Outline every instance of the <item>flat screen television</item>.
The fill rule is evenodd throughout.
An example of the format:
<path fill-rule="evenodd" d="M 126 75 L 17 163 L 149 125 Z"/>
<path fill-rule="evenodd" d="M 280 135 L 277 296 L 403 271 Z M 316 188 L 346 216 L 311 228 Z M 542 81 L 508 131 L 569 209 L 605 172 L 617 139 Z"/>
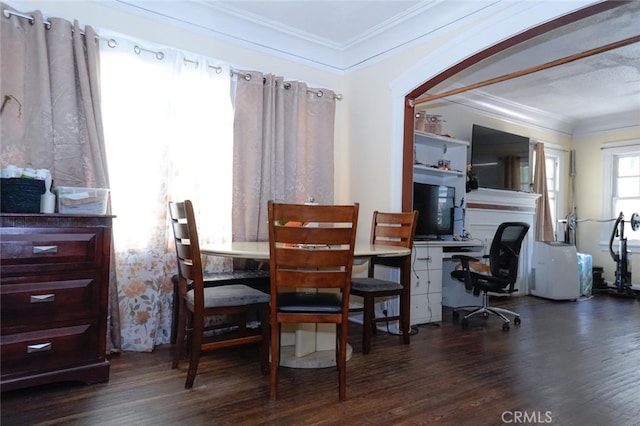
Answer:
<path fill-rule="evenodd" d="M 531 151 L 529 138 L 494 129 L 473 124 L 472 137 L 471 163 L 480 187 L 531 192 L 531 172 L 530 165 Z"/>
<path fill-rule="evenodd" d="M 413 197 L 413 208 L 418 211 L 418 217 L 414 239 L 418 241 L 431 240 L 441 240 L 445 236 L 452 236 L 454 232 L 454 220 L 455 188 L 445 186 L 414 182 Z"/>

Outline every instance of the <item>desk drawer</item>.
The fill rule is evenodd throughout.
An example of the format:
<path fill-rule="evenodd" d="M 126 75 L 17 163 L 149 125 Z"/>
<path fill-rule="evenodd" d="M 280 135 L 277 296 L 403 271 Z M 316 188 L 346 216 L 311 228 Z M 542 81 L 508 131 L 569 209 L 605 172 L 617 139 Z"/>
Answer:
<path fill-rule="evenodd" d="M 442 293 L 443 270 L 439 269 L 435 269 L 433 270 L 419 270 L 415 271 L 415 275 L 411 281 L 411 295 L 425 294 L 430 293 Z"/>
<path fill-rule="evenodd" d="M 29 371 L 43 371 L 95 360 L 99 356 L 96 352 L 98 331 L 94 324 L 81 324 L 65 327 L 47 329 L 17 334 L 2 335 L 0 339 L 0 355 L 2 359 L 2 373 L 3 377 L 11 374 Z"/>
<path fill-rule="evenodd" d="M 54 280 L 35 282 L 31 281 L 11 284 L 4 282 L 0 288 L 0 299 L 2 330 L 21 325 L 27 327 L 31 324 L 50 324 L 54 322 L 86 318 L 97 315 L 100 297 L 99 290 L 99 275 L 95 272 L 89 272 L 79 276 L 59 276 Z"/>
<path fill-rule="evenodd" d="M 419 246 L 414 248 L 412 255 L 412 268 L 417 271 L 431 269 L 441 269 L 443 252 L 442 251 L 442 247 L 428 246 Z"/>
<path fill-rule="evenodd" d="M 442 314 L 441 293 L 433 293 L 431 294 L 424 294 L 413 296 L 412 294 L 410 320 L 411 325 L 421 324 L 442 321 Z"/>
<path fill-rule="evenodd" d="M 98 266 L 101 259 L 101 233 L 90 229 L 52 229 L 48 228 L 36 229 L 14 228 L 2 228 L 0 244 L 0 253 L 3 269 L 9 266 L 18 265 L 51 264 L 80 264 Z"/>

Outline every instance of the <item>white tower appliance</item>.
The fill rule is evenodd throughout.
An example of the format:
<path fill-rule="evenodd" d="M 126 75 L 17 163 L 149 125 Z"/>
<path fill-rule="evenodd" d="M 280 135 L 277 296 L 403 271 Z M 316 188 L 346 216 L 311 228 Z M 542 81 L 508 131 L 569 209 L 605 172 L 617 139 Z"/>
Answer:
<path fill-rule="evenodd" d="M 533 286 L 531 289 L 531 294 L 545 298 L 557 300 L 573 300 L 577 299 L 581 296 L 577 253 L 576 246 L 561 242 L 535 242 L 533 257 Z"/>

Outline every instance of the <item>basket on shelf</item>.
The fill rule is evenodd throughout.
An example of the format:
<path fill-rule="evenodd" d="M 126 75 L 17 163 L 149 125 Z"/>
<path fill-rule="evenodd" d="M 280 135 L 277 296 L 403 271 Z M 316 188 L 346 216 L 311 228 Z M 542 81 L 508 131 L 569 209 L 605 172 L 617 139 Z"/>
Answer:
<path fill-rule="evenodd" d="M 44 180 L 24 178 L 0 178 L 0 212 L 5 213 L 40 213 L 40 206 L 41 196 L 46 190 Z"/>

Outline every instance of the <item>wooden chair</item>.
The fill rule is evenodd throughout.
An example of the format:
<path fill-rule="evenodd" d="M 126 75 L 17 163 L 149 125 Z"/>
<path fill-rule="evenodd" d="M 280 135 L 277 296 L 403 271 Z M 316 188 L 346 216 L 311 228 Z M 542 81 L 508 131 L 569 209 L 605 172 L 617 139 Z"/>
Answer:
<path fill-rule="evenodd" d="M 183 202 L 169 202 L 169 209 L 178 259 L 178 274 L 180 278 L 180 302 L 182 306 L 180 310 L 178 332 L 176 340 L 176 354 L 173 367 L 176 368 L 183 349 L 186 334 L 190 343 L 189 353 L 190 359 L 185 388 L 191 388 L 195 378 L 201 352 L 241 344 L 260 343 L 260 359 L 263 373 L 268 373 L 269 311 L 270 295 L 242 284 L 234 284 L 209 287 L 204 288 L 202 265 L 196 223 L 192 203 L 187 200 Z M 216 330 L 205 329 L 205 318 L 214 315 L 222 316 L 234 322 L 218 325 Z M 259 328 L 247 328 L 247 321 L 256 317 L 261 323 Z M 204 338 L 205 331 L 212 331 L 211 337 Z M 188 284 L 193 286 L 188 290 Z"/>
<path fill-rule="evenodd" d="M 339 400 L 346 400 L 346 369 L 349 297 L 359 204 L 338 206 L 334 205 L 309 205 L 276 203 L 269 200 L 268 207 L 271 286 L 271 360 L 270 399 L 275 400 L 277 396 L 278 371 L 280 362 L 280 332 L 282 323 L 336 323 L 336 362 L 339 375 Z"/>
<path fill-rule="evenodd" d="M 380 257 L 369 259 L 368 277 L 364 278 L 358 277 L 352 279 L 350 294 L 363 297 L 363 308 L 352 308 L 351 312 L 363 311 L 362 353 L 366 354 L 370 352 L 371 342 L 371 336 L 377 332 L 377 322 L 399 321 L 399 327 L 404 343 L 408 344 L 410 340 L 410 279 L 411 255 L 403 257 L 396 257 L 390 258 Z M 400 246 L 412 249 L 418 214 L 417 211 L 402 213 L 385 213 L 374 211 L 373 215 L 370 244 L 379 244 Z M 399 315 L 376 318 L 375 311 L 375 302 L 377 298 L 398 296 L 400 300 Z M 400 268 L 400 282 L 385 280 L 374 277 L 375 265 L 382 265 Z"/>

